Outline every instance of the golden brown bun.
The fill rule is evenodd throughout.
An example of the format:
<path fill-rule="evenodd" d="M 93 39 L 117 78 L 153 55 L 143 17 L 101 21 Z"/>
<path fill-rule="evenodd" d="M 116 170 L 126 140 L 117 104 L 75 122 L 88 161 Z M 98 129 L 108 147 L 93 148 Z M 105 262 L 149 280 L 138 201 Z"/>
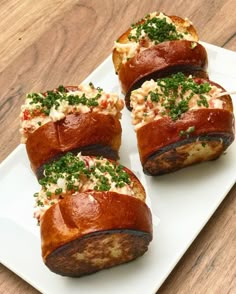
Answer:
<path fill-rule="evenodd" d="M 131 196 L 124 195 L 113 192 L 92 192 L 79 193 L 66 197 L 58 203 L 49 208 L 42 217 L 41 224 L 42 255 L 45 263 L 51 271 L 61 275 L 72 276 L 80 276 L 88 274 L 123 263 L 130 261 L 144 254 L 147 250 L 149 243 L 152 239 L 152 220 L 150 210 L 144 202 Z"/>
<path fill-rule="evenodd" d="M 69 151 L 73 151 L 77 152 L 80 151 L 85 155 L 89 155 L 102 156 L 113 159 L 117 159 L 121 141 L 121 126 L 119 120 L 110 115 L 106 115 L 92 112 L 93 113 L 75 114 L 69 114 L 62 120 L 55 122 L 50 122 L 40 127 L 29 136 L 26 143 L 26 147 L 28 155 L 33 170 L 40 178 L 43 164 L 57 158 L 61 155 Z"/>
<path fill-rule="evenodd" d="M 198 35 L 193 25 L 190 25 L 186 27 L 186 21 L 180 17 L 176 16 L 167 16 L 173 21 L 175 25 L 177 25 L 185 30 L 191 35 L 194 41 L 198 41 Z M 113 61 L 116 73 L 118 73 L 120 69 L 122 66 L 122 54 L 115 49 L 117 48 L 114 48 L 112 56 Z M 128 43 L 129 41 L 128 37 L 132 28 L 129 28 L 128 30 L 119 37 L 117 41 L 120 43 Z M 140 24 L 145 22 L 145 20 L 141 20 L 136 24 Z"/>
<path fill-rule="evenodd" d="M 177 41 L 170 41 L 161 43 L 143 51 L 132 58 L 123 65 L 118 73 L 123 93 L 127 95 L 125 98 L 127 107 L 130 108 L 130 92 L 134 89 L 139 88 L 144 81 L 152 78 L 154 79 L 167 76 L 177 72 L 181 72 L 195 76 L 203 77 L 207 77 L 205 70 L 207 66 L 207 53 L 204 47 L 197 42 L 195 47 L 192 46 L 193 41 L 179 40 Z"/>
<path fill-rule="evenodd" d="M 174 121 L 169 117 L 164 117 L 158 120 L 155 120 L 143 126 L 137 130 L 137 137 L 139 153 L 144 172 L 151 175 L 159 175 L 171 172 L 193 164 L 218 158 L 234 140 L 234 117 L 231 97 L 228 94 L 219 98 L 227 103 L 224 109 L 210 109 L 208 108 L 192 110 L 183 114 L 180 119 Z M 186 130 L 191 127 L 194 127 L 194 131 L 187 136 L 180 136 L 181 131 Z M 215 83 L 211 82 L 210 83 L 222 88 Z"/>

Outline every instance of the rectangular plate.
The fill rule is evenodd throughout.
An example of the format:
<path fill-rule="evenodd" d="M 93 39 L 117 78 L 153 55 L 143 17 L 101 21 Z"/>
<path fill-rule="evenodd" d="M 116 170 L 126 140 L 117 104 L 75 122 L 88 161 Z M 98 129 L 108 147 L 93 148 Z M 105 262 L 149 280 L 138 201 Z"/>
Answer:
<path fill-rule="evenodd" d="M 236 181 L 236 160 L 235 143 L 232 144 L 225 154 L 219 160 L 202 164 L 184 169 L 175 173 L 159 177 L 152 177 L 144 176 L 139 160 L 136 144 L 136 140 L 130 118 L 130 113 L 125 109 L 123 113 L 122 122 L 123 131 L 122 138 L 122 145 L 120 153 L 120 163 L 132 169 L 141 180 L 147 191 L 147 203 L 152 210 L 154 226 L 154 238 L 147 253 L 135 261 L 85 277 L 76 279 L 59 276 L 49 271 L 43 263 L 41 257 L 39 229 L 33 216 L 33 209 L 34 201 L 32 194 L 40 189 L 32 172 L 31 172 L 24 145 L 19 145 L 15 150 L 0 166 L 0 223 L 1 239 L 0 262 L 6 266 L 40 291 L 44 293 L 71 293 L 102 293 L 154 293 L 160 286 L 214 212 Z M 207 49 L 209 58 L 209 75 L 212 80 L 219 83 L 229 91 L 235 90 L 236 73 L 235 69 L 236 59 L 236 53 L 208 44 L 203 43 Z M 114 72 L 110 55 L 84 82 L 91 82 L 107 91 L 120 92 L 118 79 Z"/>

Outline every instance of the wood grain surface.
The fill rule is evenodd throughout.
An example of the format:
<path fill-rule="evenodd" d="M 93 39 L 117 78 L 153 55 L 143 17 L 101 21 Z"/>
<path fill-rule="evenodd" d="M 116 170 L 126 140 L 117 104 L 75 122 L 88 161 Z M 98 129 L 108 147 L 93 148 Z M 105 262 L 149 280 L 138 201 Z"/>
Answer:
<path fill-rule="evenodd" d="M 151 11 L 162 11 L 170 15 L 177 15 L 191 19 L 198 31 L 201 40 L 232 50 L 236 50 L 236 19 L 235 15 L 236 5 L 236 0 L 201 0 L 197 1 L 153 0 L 82 0 L 78 1 L 74 0 L 0 0 L 0 7 L 0 136 L 1 140 L 0 161 L 13 151 L 20 141 L 19 132 L 19 112 L 25 93 L 32 91 L 42 91 L 53 88 L 61 84 L 68 85 L 78 84 L 94 70 L 111 52 L 114 40 L 132 23 Z M 236 293 L 236 186 L 234 186 L 223 202 L 160 289 L 157 293 L 214 293 L 219 294 Z M 0 293 L 40 293 L 9 270 L 0 264 Z"/>

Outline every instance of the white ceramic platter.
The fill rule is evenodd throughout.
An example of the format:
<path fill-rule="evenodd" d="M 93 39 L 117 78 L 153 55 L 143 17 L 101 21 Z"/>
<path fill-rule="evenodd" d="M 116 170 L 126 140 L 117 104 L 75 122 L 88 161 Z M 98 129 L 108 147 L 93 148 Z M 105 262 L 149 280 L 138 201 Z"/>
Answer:
<path fill-rule="evenodd" d="M 142 294 L 154 293 L 158 289 L 214 212 L 236 181 L 236 143 L 232 144 L 225 155 L 216 161 L 206 163 L 184 169 L 175 173 L 159 177 L 144 176 L 139 160 L 133 128 L 130 122 L 130 114 L 125 108 L 122 119 L 123 134 L 122 139 L 122 147 L 120 153 L 120 162 L 133 170 L 142 182 L 146 189 L 148 197 L 147 202 L 153 212 L 154 232 L 154 238 L 147 253 L 136 261 L 107 270 L 82 278 L 72 278 L 62 277 L 50 272 L 43 264 L 41 256 L 39 229 L 33 216 L 33 210 L 34 200 L 32 195 L 40 189 L 30 169 L 24 145 L 19 145 L 15 150 L 0 166 L 0 262 L 43 293 L 52 294 L 60 294 L 117 293 Z M 236 53 L 211 45 L 203 43 L 207 49 L 209 58 L 209 75 L 212 80 L 219 83 L 229 91 L 235 90 L 236 84 Z M 115 74 L 110 55 L 85 81 L 91 82 L 107 91 L 120 92 L 118 80 Z M 234 101 L 236 96 L 232 96 Z"/>

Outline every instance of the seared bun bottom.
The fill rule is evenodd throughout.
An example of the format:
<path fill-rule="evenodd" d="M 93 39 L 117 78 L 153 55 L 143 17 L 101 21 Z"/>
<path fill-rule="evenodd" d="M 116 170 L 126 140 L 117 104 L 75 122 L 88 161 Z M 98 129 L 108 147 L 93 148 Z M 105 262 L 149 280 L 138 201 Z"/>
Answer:
<path fill-rule="evenodd" d="M 84 237 L 77 239 L 66 244 L 55 250 L 47 257 L 46 262 L 47 267 L 52 271 L 56 273 L 64 276 L 79 277 L 85 275 L 91 274 L 100 270 L 109 268 L 124 263 L 131 261 L 142 255 L 147 251 L 150 240 L 150 234 L 144 232 L 128 230 L 109 230 L 89 234 Z"/>
<path fill-rule="evenodd" d="M 42 254 L 45 264 L 51 271 L 64 276 L 78 277 L 133 260 L 145 253 L 152 238 L 152 219 L 150 210 L 144 202 L 134 197 L 113 192 L 92 192 L 78 193 L 71 196 L 67 196 L 59 202 L 48 209 L 43 216 L 40 224 L 41 230 Z"/>
<path fill-rule="evenodd" d="M 202 109 L 191 111 L 184 114 L 182 118 L 176 121 L 172 121 L 171 118 L 167 117 L 149 123 L 137 130 L 137 137 L 139 153 L 144 172 L 150 175 L 159 175 L 175 171 L 187 166 L 205 161 L 217 159 L 228 147 L 234 141 L 234 116 L 232 112 L 221 109 Z M 190 129 L 194 130 L 190 133 L 183 133 Z"/>
<path fill-rule="evenodd" d="M 222 154 L 228 144 L 229 138 L 223 134 L 219 134 L 213 135 L 209 136 L 203 136 L 183 141 L 179 144 L 173 144 L 151 156 L 147 159 L 143 166 L 144 172 L 150 175 L 159 175 L 168 173 L 173 172 L 188 166 L 205 161 L 215 160 Z"/>

